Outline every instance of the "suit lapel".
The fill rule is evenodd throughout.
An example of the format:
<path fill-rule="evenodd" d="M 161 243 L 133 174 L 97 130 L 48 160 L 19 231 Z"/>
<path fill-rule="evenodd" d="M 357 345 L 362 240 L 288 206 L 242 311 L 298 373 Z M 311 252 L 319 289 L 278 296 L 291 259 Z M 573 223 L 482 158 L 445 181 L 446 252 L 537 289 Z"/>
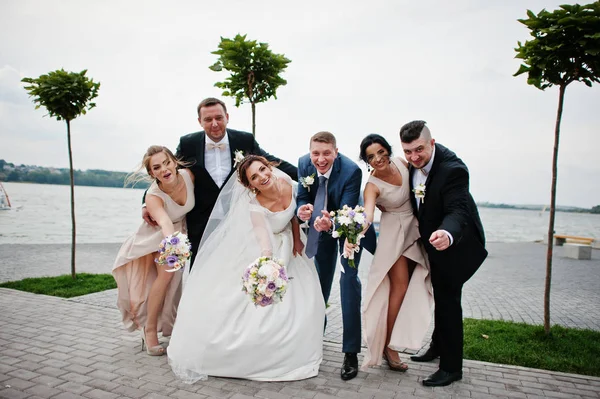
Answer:
<path fill-rule="evenodd" d="M 225 178 L 224 185 L 235 171 L 234 165 L 235 161 L 235 151 L 240 150 L 241 143 L 239 141 L 239 136 L 235 134 L 236 133 L 228 129 L 227 129 L 227 133 L 229 142 L 229 147 L 231 162 L 231 168 L 229 173 L 226 179 Z M 248 154 L 243 154 L 246 155 Z"/>
<path fill-rule="evenodd" d="M 408 167 L 409 173 L 409 193 L 410 199 L 415 216 L 417 216 L 419 211 L 419 208 L 417 207 L 416 198 L 413 191 L 414 187 L 413 180 L 413 176 L 415 172 L 416 169 L 411 165 L 413 164 L 409 164 L 409 169 Z"/>

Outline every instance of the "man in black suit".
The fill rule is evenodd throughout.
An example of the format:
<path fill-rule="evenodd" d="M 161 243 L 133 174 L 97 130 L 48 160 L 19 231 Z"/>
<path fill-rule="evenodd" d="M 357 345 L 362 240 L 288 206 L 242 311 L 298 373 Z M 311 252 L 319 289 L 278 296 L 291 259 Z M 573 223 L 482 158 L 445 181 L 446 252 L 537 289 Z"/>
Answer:
<path fill-rule="evenodd" d="M 252 134 L 227 128 L 229 117 L 224 101 L 214 98 L 206 98 L 197 106 L 198 120 L 204 131 L 192 133 L 181 137 L 175 156 L 188 164 L 195 177 L 194 191 L 195 197 L 195 207 L 188 213 L 186 218 L 189 238 L 192 245 L 192 255 L 191 264 L 193 264 L 194 258 L 211 213 L 222 188 L 233 173 L 236 154 L 245 156 L 251 154 L 262 155 L 270 161 L 281 163 L 277 167 L 296 181 L 298 176 L 296 167 L 271 155 L 263 150 L 256 141 Z M 155 224 L 144 207 L 143 217 L 149 224 Z"/>
<path fill-rule="evenodd" d="M 484 233 L 476 205 L 469 191 L 469 173 L 467 167 L 455 153 L 443 146 L 436 143 L 424 121 L 414 121 L 406 124 L 400 129 L 400 137 L 405 156 L 410 165 L 410 186 L 413 193 L 412 200 L 414 211 L 418 219 L 421 239 L 425 246 L 430 262 L 435 305 L 435 326 L 430 347 L 424 355 L 410 357 L 414 361 L 430 361 L 440 357 L 439 369 L 423 381 L 424 386 L 445 386 L 462 378 L 463 344 L 463 325 L 461 299 L 463 285 L 472 276 L 487 257 Z"/>

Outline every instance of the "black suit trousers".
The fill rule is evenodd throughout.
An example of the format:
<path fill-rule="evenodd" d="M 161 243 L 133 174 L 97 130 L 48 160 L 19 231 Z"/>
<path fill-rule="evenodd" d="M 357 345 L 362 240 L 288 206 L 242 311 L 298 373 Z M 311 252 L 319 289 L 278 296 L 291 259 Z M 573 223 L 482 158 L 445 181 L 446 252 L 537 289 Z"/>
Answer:
<path fill-rule="evenodd" d="M 434 318 L 435 322 L 435 327 L 432 339 L 432 346 L 439 355 L 440 359 L 439 367 L 443 370 L 449 372 L 456 372 L 462 370 L 463 357 L 463 344 L 464 338 L 461 300 L 463 283 L 455 279 L 450 280 L 444 277 L 443 273 L 439 273 L 436 269 L 446 265 L 437 265 L 431 264 L 431 275 L 435 304 Z"/>

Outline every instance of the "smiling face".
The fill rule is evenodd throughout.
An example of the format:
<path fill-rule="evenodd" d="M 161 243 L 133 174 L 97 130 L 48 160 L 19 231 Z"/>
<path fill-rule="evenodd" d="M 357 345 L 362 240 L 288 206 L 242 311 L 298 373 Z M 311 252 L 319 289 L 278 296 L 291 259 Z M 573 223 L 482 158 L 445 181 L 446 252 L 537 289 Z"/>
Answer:
<path fill-rule="evenodd" d="M 164 184 L 168 184 L 174 182 L 177 176 L 176 168 L 177 164 L 166 152 L 162 151 L 151 156 L 149 163 L 149 172 L 151 176 L 157 179 L 160 183 Z"/>
<path fill-rule="evenodd" d="M 412 165 L 416 168 L 420 169 L 427 165 L 432 157 L 435 141 L 435 139 L 425 139 L 422 134 L 420 137 L 414 140 L 409 143 L 402 142 L 402 145 L 406 160 Z"/>
<path fill-rule="evenodd" d="M 382 170 L 386 168 L 390 162 L 390 155 L 387 149 L 384 148 L 380 143 L 374 143 L 366 148 L 365 153 L 367 162 L 370 166 L 376 170 Z"/>
<path fill-rule="evenodd" d="M 332 166 L 338 154 L 338 151 L 334 144 L 315 141 L 312 141 L 310 147 L 310 157 L 313 164 L 319 173 L 323 174 L 327 173 Z"/>
<path fill-rule="evenodd" d="M 203 106 L 200 108 L 198 121 L 203 128 L 205 132 L 213 141 L 217 143 L 223 139 L 225 135 L 229 117 L 222 105 L 217 104 L 207 106 Z"/>
<path fill-rule="evenodd" d="M 263 191 L 268 188 L 275 184 L 275 179 L 272 173 L 271 167 L 259 160 L 254 160 L 246 169 L 246 175 L 248 182 L 248 187 L 259 191 Z"/>

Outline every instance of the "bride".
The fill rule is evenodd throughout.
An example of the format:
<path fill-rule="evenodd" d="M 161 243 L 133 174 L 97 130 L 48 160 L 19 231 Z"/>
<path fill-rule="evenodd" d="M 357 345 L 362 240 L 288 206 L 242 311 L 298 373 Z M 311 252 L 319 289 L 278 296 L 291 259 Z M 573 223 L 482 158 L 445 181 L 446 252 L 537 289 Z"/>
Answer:
<path fill-rule="evenodd" d="M 186 279 L 177 317 L 168 350 L 169 363 L 176 376 L 189 384 L 209 376 L 229 377 L 263 381 L 285 381 L 305 379 L 317 375 L 322 358 L 322 341 L 325 308 L 315 264 L 303 254 L 305 237 L 301 234 L 296 216 L 295 188 L 290 178 L 274 168 L 263 156 L 248 155 L 240 163 L 236 172 L 223 189 L 212 213 L 191 272 Z M 255 306 L 242 290 L 242 275 L 246 267 L 260 256 L 272 256 L 283 261 L 291 280 L 281 303 L 263 307 Z"/>

